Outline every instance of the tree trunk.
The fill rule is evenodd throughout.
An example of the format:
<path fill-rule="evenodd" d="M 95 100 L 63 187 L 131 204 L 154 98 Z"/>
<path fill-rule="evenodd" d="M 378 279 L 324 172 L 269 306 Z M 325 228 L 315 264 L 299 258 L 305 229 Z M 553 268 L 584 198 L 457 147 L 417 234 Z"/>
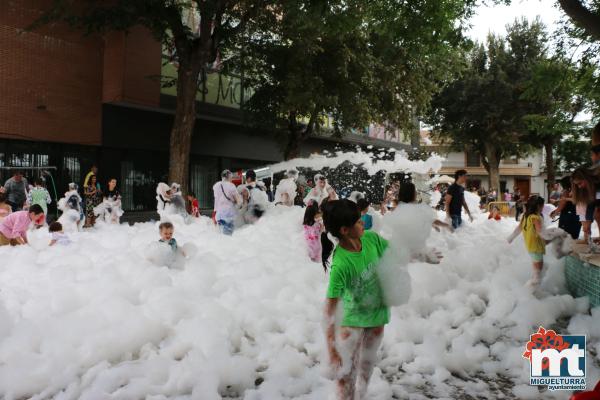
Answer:
<path fill-rule="evenodd" d="M 484 167 L 488 173 L 489 177 L 489 190 L 493 189 L 496 190 L 496 200 L 501 199 L 500 188 L 500 181 L 499 166 L 501 158 L 501 154 L 499 154 L 496 148 L 491 144 L 485 144 L 485 160 L 483 160 Z"/>
<path fill-rule="evenodd" d="M 180 184 L 183 193 L 188 193 L 189 179 L 189 165 L 191 146 L 191 141 L 196 119 L 196 103 L 197 81 L 200 69 L 199 63 L 182 63 L 180 59 L 177 84 L 177 102 L 170 140 L 169 171 L 169 183 L 176 182 Z"/>
<path fill-rule="evenodd" d="M 290 125 L 288 129 L 288 140 L 285 147 L 284 152 L 284 160 L 290 160 L 298 157 L 300 152 L 300 147 L 303 141 L 302 134 L 299 127 L 295 127 Z"/>
<path fill-rule="evenodd" d="M 572 20 L 574 24 L 584 29 L 587 34 L 593 37 L 596 41 L 600 41 L 600 14 L 593 12 L 583 4 L 581 0 L 559 0 L 560 5 L 564 11 Z"/>
<path fill-rule="evenodd" d="M 317 112 L 312 114 L 306 127 L 301 126 L 297 121 L 297 115 L 295 112 L 291 112 L 288 116 L 288 140 L 284 152 L 284 159 L 288 160 L 299 157 L 301 145 L 311 134 L 316 121 Z"/>
<path fill-rule="evenodd" d="M 556 179 L 555 172 L 554 157 L 553 153 L 554 141 L 555 140 L 549 139 L 544 142 L 544 147 L 546 154 L 546 166 L 547 180 L 548 196 L 548 200 L 554 184 Z"/>

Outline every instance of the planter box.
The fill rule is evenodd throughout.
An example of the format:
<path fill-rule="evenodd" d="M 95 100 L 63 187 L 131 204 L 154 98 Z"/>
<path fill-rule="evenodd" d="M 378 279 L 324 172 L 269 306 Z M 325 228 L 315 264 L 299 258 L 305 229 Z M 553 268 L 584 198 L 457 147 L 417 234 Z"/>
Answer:
<path fill-rule="evenodd" d="M 597 260 L 597 256 L 587 261 L 585 256 L 575 253 L 573 255 L 567 256 L 565 269 L 566 281 L 569 292 L 575 297 L 580 297 L 587 296 L 592 307 L 600 306 L 600 266 L 596 265 Z"/>

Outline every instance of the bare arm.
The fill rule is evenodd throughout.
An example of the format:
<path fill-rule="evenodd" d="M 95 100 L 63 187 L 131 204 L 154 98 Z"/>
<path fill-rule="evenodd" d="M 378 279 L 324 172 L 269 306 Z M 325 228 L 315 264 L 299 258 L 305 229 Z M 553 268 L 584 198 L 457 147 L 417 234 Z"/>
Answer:
<path fill-rule="evenodd" d="M 446 213 L 449 217 L 450 213 L 450 204 L 452 200 L 452 195 L 448 194 L 446 194 L 445 199 L 445 207 Z"/>
<path fill-rule="evenodd" d="M 534 226 L 538 235 L 541 235 L 542 231 L 542 224 L 540 219 L 536 219 L 534 222 Z"/>
<path fill-rule="evenodd" d="M 511 234 L 507 239 L 508 243 L 512 243 L 513 240 L 520 235 L 522 231 L 522 226 L 520 222 Z"/>

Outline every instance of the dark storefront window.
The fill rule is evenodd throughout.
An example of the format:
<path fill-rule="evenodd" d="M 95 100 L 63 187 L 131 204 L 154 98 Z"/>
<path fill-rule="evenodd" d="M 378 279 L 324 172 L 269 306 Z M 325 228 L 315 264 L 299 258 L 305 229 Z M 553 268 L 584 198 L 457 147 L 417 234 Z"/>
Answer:
<path fill-rule="evenodd" d="M 480 167 L 481 163 L 481 157 L 480 153 L 471 151 L 467 151 L 469 152 L 466 152 L 466 166 L 469 167 Z"/>
<path fill-rule="evenodd" d="M 212 187 L 218 179 L 218 162 L 217 158 L 208 158 L 193 162 L 190 168 L 190 190 L 195 193 L 198 199 L 200 208 L 213 208 L 214 202 L 214 197 Z"/>
<path fill-rule="evenodd" d="M 136 169 L 133 161 L 121 161 L 121 189 L 123 209 L 132 211 L 139 210 L 151 210 L 156 209 L 156 187 L 159 180 L 154 175 L 152 170 L 145 170 Z"/>
<path fill-rule="evenodd" d="M 82 181 L 81 174 L 81 164 L 79 158 L 75 156 L 63 156 L 63 167 L 62 172 L 64 177 L 64 181 L 68 181 L 68 183 L 73 182 L 78 183 Z"/>

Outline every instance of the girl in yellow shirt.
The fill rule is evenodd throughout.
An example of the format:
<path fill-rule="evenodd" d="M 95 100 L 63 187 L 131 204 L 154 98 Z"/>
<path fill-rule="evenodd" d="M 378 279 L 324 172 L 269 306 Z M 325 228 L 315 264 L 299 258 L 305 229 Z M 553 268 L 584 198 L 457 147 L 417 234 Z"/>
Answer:
<path fill-rule="evenodd" d="M 533 273 L 532 278 L 528 283 L 529 286 L 535 286 L 539 285 L 541 278 L 541 272 L 543 268 L 543 257 L 545 253 L 546 242 L 541 236 L 543 226 L 541 213 L 545 202 L 543 198 L 539 196 L 531 196 L 528 200 L 526 206 L 526 211 L 521 220 L 520 224 L 520 228 L 523 234 L 525 244 L 526 248 L 530 255 L 533 265 Z"/>

